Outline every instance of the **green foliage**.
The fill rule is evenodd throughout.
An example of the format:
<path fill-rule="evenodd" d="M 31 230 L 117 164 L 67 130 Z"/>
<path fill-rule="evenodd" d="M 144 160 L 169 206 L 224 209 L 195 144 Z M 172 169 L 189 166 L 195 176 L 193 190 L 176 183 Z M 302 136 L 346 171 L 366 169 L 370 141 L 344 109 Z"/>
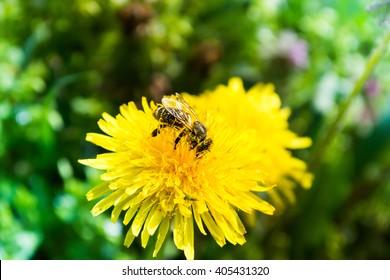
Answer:
<path fill-rule="evenodd" d="M 99 182 L 99 174 L 78 164 L 76 159 L 94 157 L 100 150 L 84 142 L 85 132 L 98 131 L 96 123 L 103 111 L 116 115 L 119 106 L 132 100 L 139 102 L 142 95 L 159 102 L 163 94 L 186 91 L 195 94 L 225 82 L 232 76 L 242 76 L 248 87 L 260 81 L 274 83 L 285 105 L 292 108 L 291 128 L 300 135 L 310 136 L 316 144 L 327 130 L 358 79 L 363 73 L 370 54 L 378 44 L 387 26 L 382 14 L 368 13 L 366 1 L 313 1 L 307 0 L 265 1 L 214 0 L 204 1 L 135 1 L 115 0 L 44 1 L 1 0 L 0 8 L 0 259 L 150 259 L 153 248 L 143 249 L 137 239 L 129 250 L 122 245 L 126 228 L 119 223 L 113 225 L 108 214 L 93 218 L 89 211 L 94 204 L 85 200 L 85 192 Z M 197 259 L 390 259 L 390 212 L 387 205 L 390 198 L 389 162 L 390 134 L 390 65 L 389 54 L 385 53 L 360 95 L 354 99 L 334 138 L 321 155 L 321 168 L 316 169 L 314 185 L 308 190 L 296 189 L 297 203 L 272 218 L 258 215 L 256 227 L 248 227 L 247 242 L 244 246 L 227 245 L 220 249 L 212 239 L 196 233 Z M 182 258 L 171 240 L 167 240 L 158 258 Z M 310 160 L 311 150 L 296 153 L 305 160 Z"/>

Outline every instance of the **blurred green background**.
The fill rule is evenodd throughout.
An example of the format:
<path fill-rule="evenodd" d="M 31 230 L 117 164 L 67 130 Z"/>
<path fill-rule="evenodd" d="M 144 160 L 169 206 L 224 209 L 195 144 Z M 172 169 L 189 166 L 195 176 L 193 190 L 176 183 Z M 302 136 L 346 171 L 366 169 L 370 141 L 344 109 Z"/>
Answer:
<path fill-rule="evenodd" d="M 0 0 L 0 259 L 152 259 L 153 243 L 144 251 L 137 239 L 129 249 L 123 246 L 125 228 L 119 223 L 111 224 L 108 212 L 95 218 L 89 212 L 96 201 L 86 202 L 85 193 L 100 181 L 98 172 L 77 163 L 77 159 L 93 157 L 102 150 L 84 141 L 86 132 L 100 132 L 96 123 L 104 111 L 116 116 L 120 105 L 133 100 L 139 104 L 142 95 L 158 102 L 163 94 L 186 91 L 196 94 L 226 83 L 231 76 L 242 76 L 247 88 L 260 81 L 274 83 L 284 105 L 292 108 L 291 129 L 302 136 L 310 136 L 316 144 L 320 134 L 325 132 L 364 69 L 369 56 L 388 28 L 386 4 L 369 13 L 366 9 L 373 1 L 297 0 L 259 1 L 231 0 L 186 1 L 172 0 L 127 1 L 123 0 L 80 0 L 76 1 L 46 0 Z M 316 171 L 314 185 L 310 190 L 297 189 L 297 203 L 272 217 L 258 214 L 256 227 L 248 227 L 247 243 L 242 246 L 227 245 L 220 249 L 210 236 L 204 237 L 196 230 L 196 259 L 390 259 L 390 62 L 388 51 L 381 60 L 362 91 L 349 108 L 342 128 L 321 157 L 321 165 Z M 183 259 L 183 252 L 176 249 L 169 236 L 158 258 Z M 294 153 L 300 158 L 309 160 L 312 149 Z"/>

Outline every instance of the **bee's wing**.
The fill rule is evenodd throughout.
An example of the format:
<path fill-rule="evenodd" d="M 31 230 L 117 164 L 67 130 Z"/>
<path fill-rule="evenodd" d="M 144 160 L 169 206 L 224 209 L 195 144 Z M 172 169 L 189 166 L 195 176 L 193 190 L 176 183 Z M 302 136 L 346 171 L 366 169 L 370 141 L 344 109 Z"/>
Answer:
<path fill-rule="evenodd" d="M 165 109 L 179 121 L 184 126 L 189 129 L 193 128 L 192 127 L 192 117 L 190 112 L 188 112 L 188 103 L 184 104 L 180 101 L 173 98 L 165 97 L 167 98 L 162 98 L 162 103 Z"/>
<path fill-rule="evenodd" d="M 198 120 L 198 117 L 195 111 L 186 101 L 179 93 L 177 93 L 175 94 L 178 101 L 185 107 L 184 111 L 185 111 L 191 115 L 194 119 L 194 120 Z"/>

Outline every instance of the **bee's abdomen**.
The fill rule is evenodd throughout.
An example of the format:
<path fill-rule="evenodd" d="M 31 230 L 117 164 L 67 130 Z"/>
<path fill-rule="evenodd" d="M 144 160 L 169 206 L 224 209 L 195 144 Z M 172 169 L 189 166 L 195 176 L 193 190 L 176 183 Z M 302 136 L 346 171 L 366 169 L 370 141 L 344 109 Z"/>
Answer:
<path fill-rule="evenodd" d="M 179 121 L 178 121 L 176 117 L 170 113 L 167 109 L 163 107 L 160 107 L 155 110 L 154 114 L 153 114 L 156 119 L 162 123 L 166 124 L 170 126 L 179 127 L 183 127 L 183 124 Z"/>

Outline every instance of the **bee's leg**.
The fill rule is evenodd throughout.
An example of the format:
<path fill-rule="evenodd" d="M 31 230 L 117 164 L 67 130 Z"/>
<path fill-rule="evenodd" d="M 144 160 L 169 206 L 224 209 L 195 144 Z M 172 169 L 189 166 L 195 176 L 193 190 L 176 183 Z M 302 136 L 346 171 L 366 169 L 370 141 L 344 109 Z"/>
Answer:
<path fill-rule="evenodd" d="M 160 130 L 167 126 L 166 124 L 160 124 L 154 131 L 153 129 L 152 136 L 152 137 L 156 137 L 160 132 Z"/>
<path fill-rule="evenodd" d="M 202 142 L 196 147 L 196 156 L 194 157 L 198 158 L 201 157 L 204 151 L 209 151 L 210 148 L 213 142 L 212 139 L 208 138 L 209 139 L 206 139 Z"/>
<path fill-rule="evenodd" d="M 176 149 L 177 145 L 180 141 L 182 137 L 186 135 L 188 132 L 186 129 L 183 129 L 180 133 L 175 140 L 174 149 Z"/>
<path fill-rule="evenodd" d="M 190 148 L 191 150 L 198 146 L 198 142 L 195 140 L 191 141 L 190 142 Z"/>
<path fill-rule="evenodd" d="M 154 129 L 152 133 L 152 137 L 156 137 L 160 132 L 158 128 L 157 128 L 155 129 Z"/>

